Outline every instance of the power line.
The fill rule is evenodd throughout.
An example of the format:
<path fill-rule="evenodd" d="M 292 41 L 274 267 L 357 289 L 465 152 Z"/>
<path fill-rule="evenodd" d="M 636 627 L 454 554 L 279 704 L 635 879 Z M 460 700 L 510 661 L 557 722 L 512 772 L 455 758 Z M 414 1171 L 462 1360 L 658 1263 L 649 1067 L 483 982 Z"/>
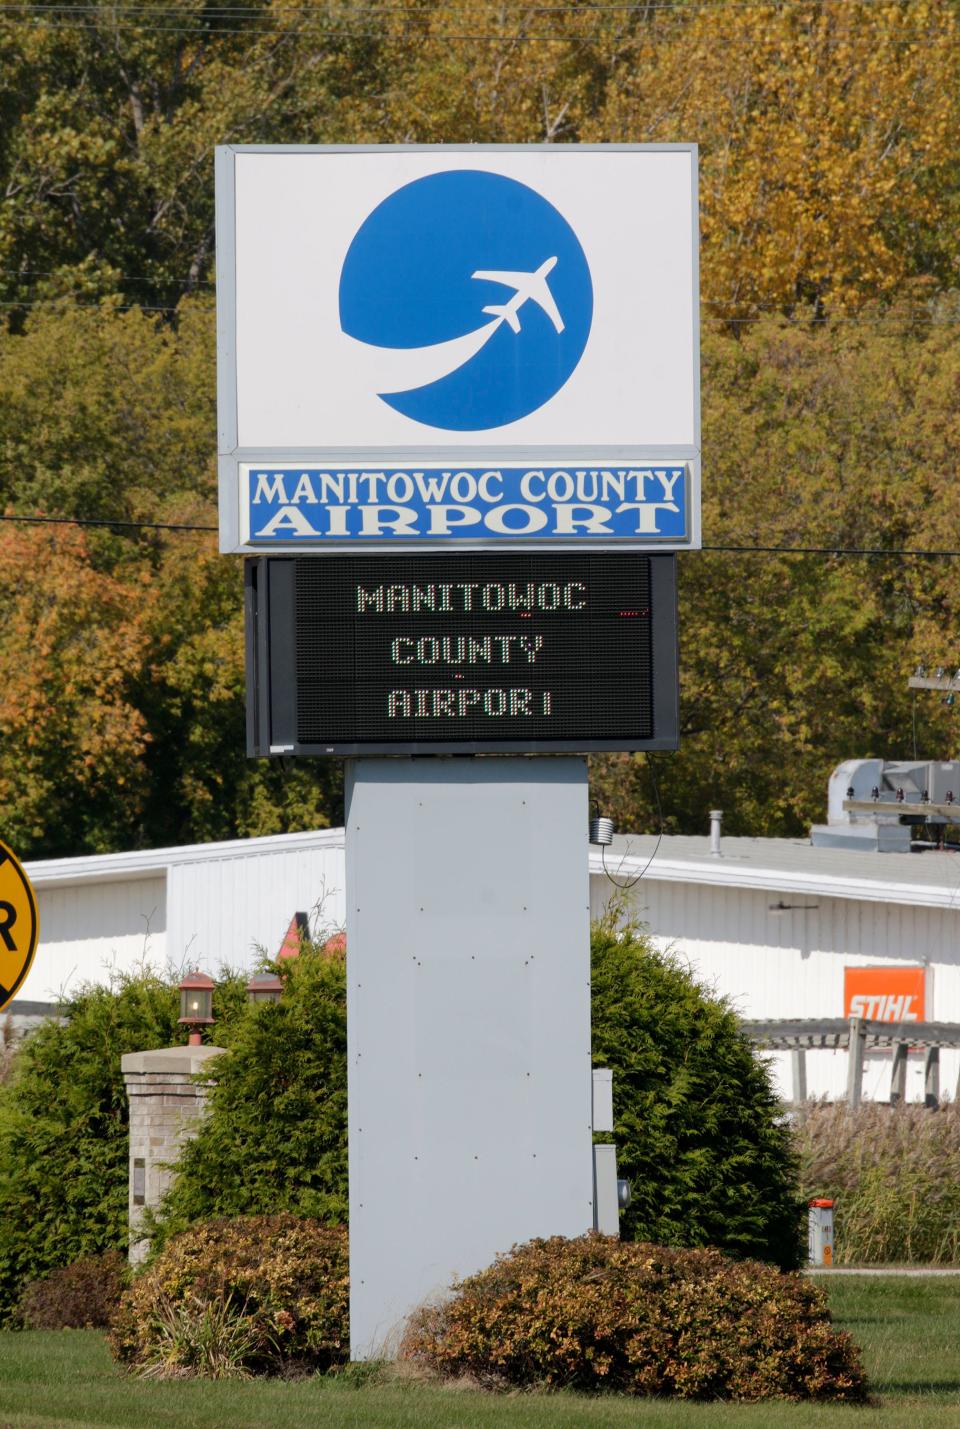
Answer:
<path fill-rule="evenodd" d="M 839 322 L 886 321 L 883 316 L 807 312 L 804 307 L 785 299 L 780 302 L 745 300 L 739 304 L 729 299 L 701 297 L 700 306 L 715 309 L 730 309 L 733 314 L 744 307 L 750 310 L 750 316 L 735 316 L 716 311 L 706 314 L 708 318 L 731 324 L 759 321 L 766 315 L 781 315 L 785 320 L 798 325 L 831 325 Z M 135 282 L 190 292 L 198 288 L 216 288 L 215 280 L 207 278 L 169 280 L 159 275 L 133 274 L 109 270 L 102 275 L 107 280 L 125 283 Z M 83 273 L 75 276 L 73 269 L 83 260 L 77 260 L 53 269 L 0 269 L 0 278 L 84 277 Z M 15 306 L 41 305 L 65 300 L 96 285 L 94 281 L 84 287 L 36 299 L 24 299 Z M 960 318 L 946 320 L 931 315 L 928 320 L 934 325 L 954 325 Z M 94 271 L 88 274 L 93 281 L 100 275 Z M 103 301 L 117 294 L 105 293 Z"/>
<path fill-rule="evenodd" d="M 732 10 L 811 8 L 818 0 L 712 0 L 636 0 L 632 3 L 610 4 L 570 4 L 517 6 L 526 14 L 623 14 L 644 15 L 657 12 L 695 13 Z M 434 15 L 474 13 L 483 6 L 481 0 L 475 5 L 428 5 L 379 4 L 343 6 L 340 14 L 400 15 Z M 0 13 L 50 14 L 101 13 L 104 6 L 95 4 L 14 4 L 2 3 Z M 205 8 L 196 18 L 238 18 L 248 15 L 258 18 L 268 13 L 265 6 L 224 4 Z M 111 5 L 112 13 L 183 16 L 183 7 L 167 5 L 138 5 Z M 288 15 L 316 15 L 317 6 L 289 6 L 283 12 Z M 819 0 L 821 9 L 833 2 L 838 9 L 847 9 L 846 0 Z M 889 5 L 891 0 L 860 0 L 861 4 Z"/>
<path fill-rule="evenodd" d="M 95 518 L 73 518 L 32 515 L 0 514 L 0 522 L 45 525 L 60 525 L 109 529 L 148 529 L 178 531 L 217 532 L 218 526 L 189 523 L 171 523 L 148 521 L 114 520 Z"/>
<path fill-rule="evenodd" d="M 193 35 L 212 39 L 225 35 L 389 40 L 393 37 L 373 28 L 353 29 L 332 25 L 329 18 L 312 12 L 291 12 L 314 16 L 288 28 L 265 12 L 253 12 L 251 18 L 269 22 L 258 27 L 253 23 L 229 29 L 221 25 L 211 27 L 208 13 L 191 18 L 178 11 L 166 11 L 176 23 L 166 25 L 146 23 L 137 11 L 115 12 L 98 24 L 96 9 L 75 7 L 43 11 L 0 7 L 10 18 L 55 30 L 71 30 L 99 35 L 106 29 L 135 31 L 142 34 Z M 592 34 L 515 31 L 480 32 L 464 34 L 417 30 L 414 37 L 420 42 L 451 43 L 571 43 L 598 36 L 601 27 L 596 25 Z M 723 13 L 725 4 L 663 6 L 661 11 L 675 23 L 670 31 L 663 22 L 649 27 L 645 39 L 671 39 L 699 13 Z M 470 11 L 380 9 L 341 12 L 358 17 L 347 23 L 378 22 L 395 18 L 411 20 L 443 18 L 445 14 L 474 14 Z M 949 16 L 942 24 L 909 31 L 900 26 L 885 37 L 888 46 L 898 47 L 955 35 L 957 28 Z M 623 10 L 574 8 L 533 10 L 530 14 L 602 17 L 606 13 L 645 13 L 642 5 Z M 864 32 L 850 25 L 830 28 L 829 39 L 842 38 Z M 756 4 L 742 4 L 736 8 L 772 8 L 769 0 L 756 0 Z M 227 13 L 221 18 L 241 20 L 242 16 Z M 75 20 L 69 17 L 80 12 L 82 18 Z"/>
<path fill-rule="evenodd" d="M 825 555 L 833 557 L 875 557 L 905 559 L 960 558 L 960 550 L 940 549 L 886 548 L 856 548 L 833 546 L 716 545 L 705 544 L 699 549 L 713 553 L 746 553 L 800 555 Z"/>
<path fill-rule="evenodd" d="M 705 544 L 698 549 L 708 553 L 744 553 L 794 555 L 824 555 L 832 557 L 879 557 L 893 559 L 929 559 L 936 558 L 953 559 L 960 558 L 960 549 L 870 548 L 857 548 L 834 546 L 797 546 Z M 151 521 L 112 520 L 104 518 L 75 518 L 12 514 L 0 514 L 1 522 L 46 525 L 68 525 L 109 529 L 148 529 L 213 533 L 218 530 L 218 526 L 194 523 L 171 523 Z"/>
<path fill-rule="evenodd" d="M 78 259 L 73 262 L 66 262 L 61 267 L 54 269 L 0 269 L 0 277 L 22 278 L 84 276 L 84 274 L 75 275 L 72 270 L 83 261 Z M 95 283 L 98 278 L 128 282 L 142 282 L 170 286 L 170 280 L 145 274 L 129 274 L 109 269 L 100 272 L 93 270 L 85 270 L 86 276 Z M 214 286 L 212 279 L 177 279 L 172 286 L 188 288 L 194 286 Z"/>
<path fill-rule="evenodd" d="M 177 36 L 196 36 L 214 39 L 226 35 L 259 37 L 358 40 L 381 40 L 388 43 L 398 40 L 415 40 L 418 44 L 431 42 L 438 44 L 521 43 L 574 44 L 600 38 L 600 31 L 597 27 L 589 34 L 573 31 L 566 33 L 535 33 L 512 31 L 458 33 L 429 30 L 406 31 L 399 37 L 376 28 L 349 29 L 305 23 L 288 28 L 275 24 L 267 28 L 211 28 L 201 25 L 151 26 L 132 21 L 114 21 L 108 28 L 143 34 Z M 899 27 L 895 36 L 886 38 L 886 48 L 914 47 L 918 44 L 956 37 L 958 28 L 950 22 L 940 26 L 909 32 Z M 77 22 L 42 20 L 37 24 L 51 30 L 84 32 L 101 38 L 106 27 L 82 21 Z M 661 25 L 651 30 L 645 39 L 671 41 L 689 21 L 679 21 L 672 32 Z M 847 38 L 858 33 L 854 28 L 831 29 L 830 39 Z M 714 36 L 711 44 L 719 43 Z"/>
<path fill-rule="evenodd" d="M 713 324 L 720 328 L 744 326 L 778 318 L 785 326 L 802 331 L 806 329 L 826 332 L 841 326 L 872 328 L 891 337 L 929 336 L 933 331 L 954 329 L 960 325 L 960 316 L 948 318 L 918 314 L 911 326 L 903 314 L 842 314 L 819 317 L 795 317 L 784 314 L 773 305 L 762 305 L 765 311 L 749 316 L 735 317 L 709 312 L 701 313 L 701 322 Z M 74 293 L 63 293 L 52 297 L 0 300 L 0 310 L 18 311 L 23 309 L 54 308 L 70 303 L 71 309 L 99 310 L 120 294 L 110 292 L 90 301 L 76 301 Z M 124 302 L 114 304 L 112 310 L 122 312 L 140 311 L 146 313 L 172 314 L 178 311 L 178 303 L 154 304 Z M 894 322 L 900 322 L 902 326 L 894 326 Z"/>

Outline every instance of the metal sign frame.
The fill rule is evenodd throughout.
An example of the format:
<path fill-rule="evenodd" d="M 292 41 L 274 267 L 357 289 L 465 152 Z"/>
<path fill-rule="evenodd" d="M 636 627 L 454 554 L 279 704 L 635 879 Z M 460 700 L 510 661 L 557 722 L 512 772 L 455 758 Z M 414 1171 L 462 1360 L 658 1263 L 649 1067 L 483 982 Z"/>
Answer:
<path fill-rule="evenodd" d="M 424 145 L 318 146 L 230 145 L 216 149 L 216 192 L 218 400 L 220 547 L 223 552 L 255 554 L 278 548 L 289 554 L 389 551 L 488 550 L 678 550 L 700 546 L 700 438 L 698 196 L 697 146 L 692 144 L 548 145 Z M 693 442 L 666 446 L 634 444 L 576 446 L 541 443 L 521 446 L 435 428 L 421 444 L 356 447 L 242 447 L 239 442 L 238 401 L 237 244 L 237 158 L 244 155 L 317 155 L 396 154 L 469 155 L 475 167 L 478 155 L 490 154 L 493 169 L 498 157 L 539 153 L 570 162 L 572 156 L 650 153 L 684 153 L 690 156 L 692 233 L 691 374 Z M 385 466 L 402 471 L 440 466 L 474 472 L 505 468 L 628 469 L 683 465 L 687 508 L 681 537 L 639 533 L 632 537 L 583 532 L 545 536 L 538 533 L 489 540 L 482 532 L 461 533 L 455 541 L 419 534 L 357 540 L 285 539 L 281 542 L 253 539 L 241 508 L 240 487 L 244 467 L 304 468 L 328 472 L 383 473 Z"/>
<path fill-rule="evenodd" d="M 650 662 L 653 702 L 653 736 L 649 738 L 567 738 L 411 739 L 391 741 L 335 741 L 328 743 L 300 743 L 297 737 L 296 680 L 297 653 L 294 626 L 294 562 L 286 551 L 245 561 L 247 756 L 351 757 L 372 755 L 551 754 L 631 750 L 675 750 L 679 741 L 679 709 L 676 559 L 672 554 L 649 554 L 652 617 Z M 277 581 L 268 578 L 270 568 L 282 576 Z"/>

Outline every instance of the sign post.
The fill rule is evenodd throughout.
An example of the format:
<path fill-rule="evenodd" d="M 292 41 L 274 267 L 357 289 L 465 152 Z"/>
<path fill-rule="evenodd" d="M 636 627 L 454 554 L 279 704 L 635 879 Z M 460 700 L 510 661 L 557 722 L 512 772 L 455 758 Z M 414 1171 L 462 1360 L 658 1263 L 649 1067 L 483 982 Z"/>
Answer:
<path fill-rule="evenodd" d="M 675 553 L 701 544 L 696 146 L 230 147 L 217 150 L 218 395 L 221 550 L 245 555 L 249 754 L 349 758 L 346 782 L 351 1342 L 355 1359 L 391 1353 L 414 1307 L 530 1236 L 576 1235 L 593 1226 L 586 751 L 674 749 L 678 736 Z"/>

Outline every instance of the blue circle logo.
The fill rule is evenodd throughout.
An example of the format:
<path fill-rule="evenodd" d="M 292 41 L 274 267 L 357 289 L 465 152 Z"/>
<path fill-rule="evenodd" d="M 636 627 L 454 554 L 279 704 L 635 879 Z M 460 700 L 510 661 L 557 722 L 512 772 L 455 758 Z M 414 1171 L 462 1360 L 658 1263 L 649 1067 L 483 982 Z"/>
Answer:
<path fill-rule="evenodd" d="M 456 431 L 483 431 L 513 422 L 539 409 L 563 387 L 580 361 L 590 333 L 593 310 L 592 281 L 584 252 L 572 228 L 554 206 L 528 186 L 495 173 L 455 169 L 418 179 L 395 191 L 372 211 L 353 238 L 342 267 L 339 292 L 340 325 L 349 338 L 390 355 L 395 370 L 398 358 L 410 384 L 402 390 L 377 391 L 381 399 L 397 411 L 428 426 Z"/>

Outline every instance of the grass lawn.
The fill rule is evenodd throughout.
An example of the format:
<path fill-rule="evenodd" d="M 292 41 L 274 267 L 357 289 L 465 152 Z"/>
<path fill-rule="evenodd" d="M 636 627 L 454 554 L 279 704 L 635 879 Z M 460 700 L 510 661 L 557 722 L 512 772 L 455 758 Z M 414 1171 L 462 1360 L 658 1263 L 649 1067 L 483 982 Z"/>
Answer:
<path fill-rule="evenodd" d="M 161 1383 L 128 1379 L 117 1375 L 102 1338 L 94 1332 L 0 1334 L 0 1429 L 63 1426 L 129 1426 L 134 1429 L 174 1426 L 178 1429 L 245 1429 L 249 1426 L 317 1426 L 322 1429 L 528 1429 L 596 1429 L 641 1424 L 662 1428 L 749 1426 L 795 1429 L 834 1424 L 869 1429 L 943 1429 L 960 1424 L 960 1278 L 846 1278 L 829 1279 L 828 1288 L 835 1317 L 859 1342 L 881 1406 L 864 1410 L 786 1405 L 692 1405 L 564 1395 L 496 1395 L 423 1386 L 331 1379 L 294 1382 Z"/>

